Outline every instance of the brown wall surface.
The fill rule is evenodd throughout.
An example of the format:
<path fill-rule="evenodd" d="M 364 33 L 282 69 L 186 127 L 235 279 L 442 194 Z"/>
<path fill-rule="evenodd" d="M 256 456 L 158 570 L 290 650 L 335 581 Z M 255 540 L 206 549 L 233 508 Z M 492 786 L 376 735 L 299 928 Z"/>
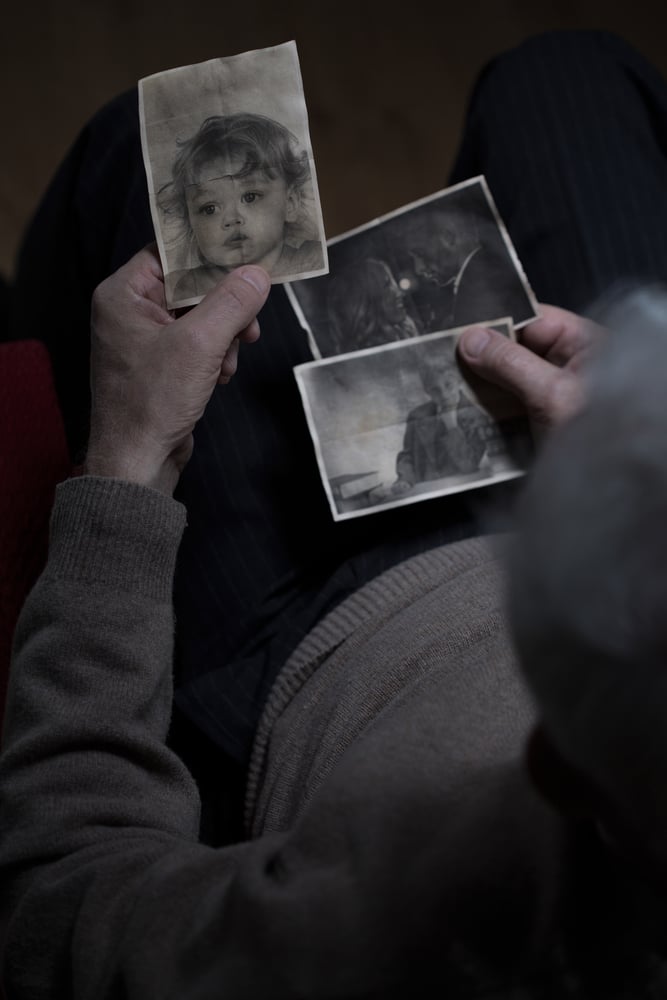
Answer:
<path fill-rule="evenodd" d="M 40 0 L 34 5 L 15 0 L 4 13 L 0 50 L 4 116 L 0 165 L 0 272 L 9 277 L 21 234 L 58 162 L 88 117 L 106 100 L 155 71 L 297 39 L 327 233 L 330 237 L 443 187 L 455 153 L 467 96 L 478 72 L 490 57 L 535 33 L 549 29 L 602 28 L 618 32 L 634 44 L 667 74 L 666 5 L 662 2 L 618 0 L 442 0 L 339 0 L 335 3 L 298 0 L 242 0 L 236 3 L 162 0 Z"/>

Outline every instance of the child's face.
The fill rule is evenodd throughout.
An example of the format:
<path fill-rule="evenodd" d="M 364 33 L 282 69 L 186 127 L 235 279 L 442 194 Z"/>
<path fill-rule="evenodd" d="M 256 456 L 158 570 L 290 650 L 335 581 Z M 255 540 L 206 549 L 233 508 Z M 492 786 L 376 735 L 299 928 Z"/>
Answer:
<path fill-rule="evenodd" d="M 258 264 L 269 269 L 279 258 L 283 248 L 285 223 L 293 221 L 296 211 L 296 198 L 281 176 L 271 180 L 259 172 L 238 178 L 245 165 L 242 157 L 220 156 L 210 161 L 203 167 L 199 178 L 187 188 L 186 193 L 189 220 L 201 253 L 209 263 L 229 269 L 248 263 Z"/>

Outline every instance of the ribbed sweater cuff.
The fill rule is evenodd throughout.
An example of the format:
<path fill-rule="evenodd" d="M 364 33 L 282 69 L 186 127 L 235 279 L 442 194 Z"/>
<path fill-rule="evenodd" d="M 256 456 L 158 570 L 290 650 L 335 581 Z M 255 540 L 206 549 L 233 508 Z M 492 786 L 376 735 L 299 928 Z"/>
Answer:
<path fill-rule="evenodd" d="M 68 480 L 58 486 L 51 519 L 49 553 L 46 575 L 63 579 L 102 583 L 116 589 L 131 590 L 159 601 L 171 600 L 175 562 L 187 518 L 184 506 L 166 495 L 146 487 L 110 478 L 83 476 Z"/>

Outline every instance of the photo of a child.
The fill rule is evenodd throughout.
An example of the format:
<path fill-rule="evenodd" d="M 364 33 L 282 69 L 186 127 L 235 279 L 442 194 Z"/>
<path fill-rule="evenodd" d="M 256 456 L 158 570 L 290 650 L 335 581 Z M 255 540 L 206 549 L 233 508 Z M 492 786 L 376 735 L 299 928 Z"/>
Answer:
<path fill-rule="evenodd" d="M 325 265 L 320 241 L 291 239 L 291 231 L 298 232 L 304 209 L 304 189 L 311 177 L 307 153 L 298 149 L 295 137 L 280 123 L 258 114 L 238 113 L 233 115 L 208 117 L 193 137 L 182 145 L 173 164 L 173 179 L 159 194 L 158 203 L 163 210 L 178 217 L 201 259 L 201 263 L 171 275 L 175 297 L 180 299 L 203 295 L 230 269 L 245 263 L 259 264 L 276 277 L 320 270 Z"/>
<path fill-rule="evenodd" d="M 289 44 L 171 71 L 141 81 L 142 138 L 155 228 L 164 269 L 167 303 L 173 308 L 197 303 L 227 272 L 243 264 L 258 264 L 268 271 L 274 283 L 327 273 L 327 255 L 295 45 Z M 283 115 L 264 114 L 264 108 Z M 276 85 L 284 91 L 282 103 Z M 201 114 L 212 109 L 223 113 Z M 301 125 L 297 138 L 294 124 Z"/>

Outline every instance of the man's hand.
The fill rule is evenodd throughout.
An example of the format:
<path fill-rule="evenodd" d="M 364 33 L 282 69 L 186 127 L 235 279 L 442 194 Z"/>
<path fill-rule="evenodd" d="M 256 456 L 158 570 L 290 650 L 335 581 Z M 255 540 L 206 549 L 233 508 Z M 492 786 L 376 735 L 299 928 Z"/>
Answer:
<path fill-rule="evenodd" d="M 145 248 L 97 288 L 93 298 L 91 364 L 92 408 L 90 442 L 84 471 L 90 474 L 116 477 L 149 486 L 170 494 L 192 452 L 192 433 L 217 383 L 227 383 L 236 371 L 239 341 L 252 342 L 260 336 L 256 316 L 266 299 L 271 284 L 268 275 L 258 266 L 245 266 L 226 276 L 197 306 L 177 319 L 166 309 L 162 270 L 154 247 Z"/>
<path fill-rule="evenodd" d="M 540 319 L 529 324 L 519 333 L 520 343 L 515 343 L 496 331 L 478 328 L 472 328 L 464 332 L 458 342 L 459 357 L 474 373 L 514 393 L 525 405 L 534 430 L 538 434 L 574 415 L 583 402 L 584 390 L 581 368 L 595 344 L 604 332 L 600 326 L 575 314 L 556 307 L 540 305 Z"/>
<path fill-rule="evenodd" d="M 412 489 L 414 484 L 410 482 L 406 479 L 400 476 L 391 484 L 390 490 L 390 494 L 396 496 L 404 495 Z"/>

